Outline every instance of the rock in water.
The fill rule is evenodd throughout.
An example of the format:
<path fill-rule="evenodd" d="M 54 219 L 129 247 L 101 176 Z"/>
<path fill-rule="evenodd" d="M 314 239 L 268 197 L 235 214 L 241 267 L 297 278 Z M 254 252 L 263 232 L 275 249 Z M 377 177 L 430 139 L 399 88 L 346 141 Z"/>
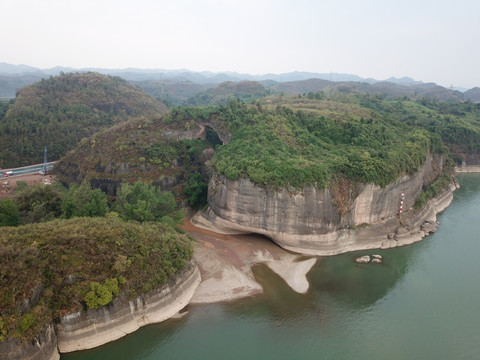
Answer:
<path fill-rule="evenodd" d="M 367 256 L 362 256 L 355 259 L 356 262 L 359 263 L 369 263 L 371 259 L 370 256 L 366 255 Z"/>
<path fill-rule="evenodd" d="M 377 263 L 378 264 L 382 263 L 382 260 L 377 258 L 373 258 L 371 262 L 373 263 Z"/>
<path fill-rule="evenodd" d="M 375 254 L 371 256 L 375 259 L 377 259 L 382 260 L 383 258 L 381 255 Z"/>

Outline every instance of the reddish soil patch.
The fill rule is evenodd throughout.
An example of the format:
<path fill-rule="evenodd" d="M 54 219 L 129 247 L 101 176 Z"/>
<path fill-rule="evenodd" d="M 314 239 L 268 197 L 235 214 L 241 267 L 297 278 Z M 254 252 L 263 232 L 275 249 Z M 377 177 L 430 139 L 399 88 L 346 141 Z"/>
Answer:
<path fill-rule="evenodd" d="M 15 191 L 17 186 L 17 182 L 24 182 L 30 185 L 39 184 L 43 184 L 47 182 L 53 183 L 55 181 L 53 175 L 48 175 L 44 176 L 39 174 L 31 174 L 29 175 L 23 175 L 4 178 L 0 179 L 0 198 L 11 197 L 15 197 Z"/>

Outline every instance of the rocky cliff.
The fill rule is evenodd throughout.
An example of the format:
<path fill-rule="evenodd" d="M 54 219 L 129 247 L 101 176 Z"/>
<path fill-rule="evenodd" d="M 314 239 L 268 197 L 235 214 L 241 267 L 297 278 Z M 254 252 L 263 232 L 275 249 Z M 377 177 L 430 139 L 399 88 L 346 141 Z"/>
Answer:
<path fill-rule="evenodd" d="M 187 268 L 173 280 L 164 286 L 149 293 L 137 297 L 133 300 L 129 300 L 125 297 L 118 299 L 111 304 L 95 310 L 82 311 L 65 316 L 59 320 L 56 325 L 50 324 L 32 341 L 23 341 L 12 339 L 8 339 L 0 343 L 0 358 L 7 360 L 60 360 L 60 353 L 92 348 L 120 338 L 146 325 L 163 321 L 173 316 L 188 304 L 201 280 L 200 272 L 195 262 L 191 262 Z"/>
<path fill-rule="evenodd" d="M 209 206 L 207 210 L 196 215 L 192 220 L 194 224 L 226 233 L 259 233 L 267 236 L 284 248 L 301 253 L 320 255 L 330 255 L 353 250 L 396 246 L 402 243 L 392 242 L 401 240 L 405 232 L 417 238 L 422 230 L 422 236 L 436 228 L 435 205 L 432 201 L 421 211 L 411 209 L 424 186 L 430 184 L 442 172 L 444 158 L 440 155 L 430 155 L 418 172 L 412 175 L 405 175 L 383 188 L 374 184 L 364 184 L 352 185 L 348 181 L 340 182 L 333 188 L 319 189 L 312 186 L 307 186 L 300 190 L 261 187 L 248 179 L 232 181 L 222 176 L 214 176 L 209 184 Z M 405 196 L 403 208 L 409 210 L 398 216 L 402 192 Z M 451 193 L 453 187 L 446 192 Z"/>
<path fill-rule="evenodd" d="M 146 325 L 163 321 L 169 318 L 178 312 L 188 304 L 196 288 L 200 282 L 200 273 L 196 264 L 192 263 L 187 269 L 173 281 L 161 288 L 130 301 L 126 298 L 120 299 L 111 304 L 95 310 L 89 310 L 71 314 L 62 318 L 56 326 L 56 330 L 58 338 L 58 348 L 61 353 L 87 349 L 95 347 L 120 338 Z"/>
<path fill-rule="evenodd" d="M 54 330 L 54 326 L 50 324 L 42 330 L 38 336 L 33 340 L 29 342 L 22 342 L 18 340 L 8 339 L 0 343 L 0 358 L 7 360 L 18 360 L 22 359 L 39 360 L 59 360 L 60 356 L 57 347 L 57 337 Z"/>

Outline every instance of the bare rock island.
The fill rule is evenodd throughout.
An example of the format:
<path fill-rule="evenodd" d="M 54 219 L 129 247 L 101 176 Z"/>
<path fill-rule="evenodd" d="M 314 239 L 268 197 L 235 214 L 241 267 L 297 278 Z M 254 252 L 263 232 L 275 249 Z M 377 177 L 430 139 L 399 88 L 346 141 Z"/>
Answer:
<path fill-rule="evenodd" d="M 372 183 L 355 185 L 346 180 L 333 188 L 319 189 L 313 186 L 306 186 L 302 189 L 295 189 L 264 187 L 256 184 L 249 179 L 230 180 L 221 175 L 214 175 L 209 184 L 208 201 L 209 205 L 207 209 L 195 215 L 191 221 L 194 225 L 227 234 L 257 233 L 265 235 L 287 250 L 310 255 L 333 255 L 349 251 L 378 248 L 389 248 L 409 244 L 417 241 L 437 229 L 436 214 L 446 208 L 452 201 L 456 183 L 452 183 L 436 198 L 429 200 L 425 206 L 417 210 L 412 208 L 424 185 L 430 184 L 442 173 L 444 161 L 443 155 L 430 154 L 418 172 L 410 175 L 403 175 L 383 188 Z M 402 193 L 404 194 L 403 214 L 399 215 L 399 207 Z"/>

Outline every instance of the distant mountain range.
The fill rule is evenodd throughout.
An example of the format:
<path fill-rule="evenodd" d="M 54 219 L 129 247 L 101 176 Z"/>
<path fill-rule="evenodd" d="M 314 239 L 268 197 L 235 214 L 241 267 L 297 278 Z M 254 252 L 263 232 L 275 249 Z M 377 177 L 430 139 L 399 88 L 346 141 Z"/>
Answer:
<path fill-rule="evenodd" d="M 359 91 L 373 93 L 386 93 L 388 97 L 401 96 L 435 96 L 442 101 L 459 101 L 469 99 L 476 102 L 480 102 L 479 87 L 467 91 L 463 94 L 456 89 L 448 89 L 432 83 L 424 83 L 408 77 L 397 78 L 393 77 L 383 80 L 362 77 L 350 74 L 332 73 L 292 72 L 281 74 L 266 74 L 260 75 L 242 74 L 234 72 L 196 72 L 184 69 L 177 70 L 128 68 L 124 69 L 112 69 L 90 68 L 76 69 L 68 67 L 56 67 L 49 69 L 41 69 L 25 65 L 14 65 L 0 62 L 0 98 L 14 98 L 17 90 L 45 78 L 63 73 L 80 72 L 95 72 L 108 75 L 118 76 L 138 86 L 151 95 L 169 101 L 173 104 L 181 104 L 192 96 L 196 96 L 223 83 L 228 82 L 238 83 L 244 81 L 257 81 L 271 92 L 283 92 L 287 94 L 295 94 L 320 91 L 326 88 L 334 88 L 338 91 Z"/>
<path fill-rule="evenodd" d="M 394 77 L 384 80 L 378 80 L 371 78 L 363 78 L 357 75 L 337 73 L 328 73 L 300 72 L 298 71 L 280 74 L 275 74 L 271 73 L 260 75 L 243 74 L 234 72 L 210 72 L 208 71 L 196 72 L 184 69 L 176 70 L 154 69 L 140 69 L 136 68 L 116 69 L 88 68 L 77 69 L 69 67 L 63 67 L 59 66 L 49 69 L 41 69 L 25 65 L 14 65 L 6 63 L 0 63 L 0 75 L 4 75 L 25 76 L 25 75 L 47 77 L 53 75 L 57 75 L 61 72 L 97 72 L 103 74 L 119 76 L 129 81 L 156 80 L 166 80 L 189 81 L 201 84 L 206 83 L 219 83 L 229 81 L 234 81 L 250 80 L 255 81 L 272 80 L 277 82 L 296 81 L 317 78 L 331 81 L 340 82 L 351 81 L 372 83 L 383 81 L 405 85 L 421 84 L 421 81 L 416 81 L 408 77 L 404 77 L 399 79 Z"/>

